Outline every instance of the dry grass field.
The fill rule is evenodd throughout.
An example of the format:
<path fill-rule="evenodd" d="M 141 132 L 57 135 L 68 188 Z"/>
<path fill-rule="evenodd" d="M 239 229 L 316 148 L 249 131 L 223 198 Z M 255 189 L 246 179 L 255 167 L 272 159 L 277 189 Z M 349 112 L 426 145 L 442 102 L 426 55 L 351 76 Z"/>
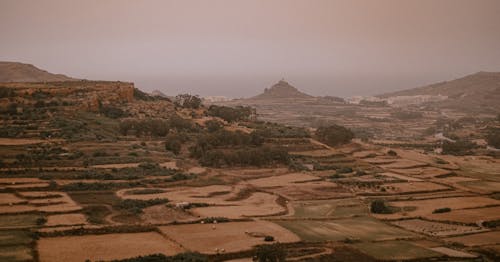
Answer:
<path fill-rule="evenodd" d="M 354 239 L 358 239 L 364 241 L 386 240 L 406 238 L 410 238 L 416 236 L 413 233 L 391 226 L 385 224 L 371 217 L 353 217 L 355 218 L 328 220 L 291 220 L 274 221 L 277 223 L 295 233 L 304 241 L 341 241 L 349 238 Z"/>
<path fill-rule="evenodd" d="M 460 236 L 448 238 L 444 240 L 452 243 L 455 242 L 462 244 L 466 246 L 478 246 L 491 245 L 500 244 L 500 232 L 498 231 L 491 231 L 493 232 L 488 232 L 470 235 Z"/>
<path fill-rule="evenodd" d="M 431 199 L 408 201 L 398 201 L 388 203 L 392 206 L 403 208 L 407 207 L 404 212 L 399 212 L 392 214 L 377 214 L 376 217 L 386 219 L 395 219 L 407 217 L 427 216 L 432 214 L 434 210 L 441 208 L 449 208 L 453 210 L 471 208 L 476 208 L 496 205 L 500 205 L 500 201 L 489 198 L 476 196 L 478 197 L 452 197 Z"/>
<path fill-rule="evenodd" d="M 185 250 L 177 244 L 165 238 L 161 235 L 155 232 L 149 232 L 147 233 L 133 233 L 115 234 L 93 235 L 77 236 L 42 238 L 38 241 L 38 251 L 41 262 L 58 262 L 85 261 L 87 258 L 93 261 L 102 260 L 106 260 L 121 259 L 144 255 L 159 253 L 167 255 L 172 255 Z"/>
<path fill-rule="evenodd" d="M 437 222 L 432 222 L 419 219 L 410 219 L 408 220 L 402 220 L 391 222 L 395 225 L 414 232 L 421 233 L 432 236 L 443 237 L 457 235 L 469 234 L 474 233 L 483 232 L 486 230 L 481 228 L 477 227 L 449 224 Z"/>

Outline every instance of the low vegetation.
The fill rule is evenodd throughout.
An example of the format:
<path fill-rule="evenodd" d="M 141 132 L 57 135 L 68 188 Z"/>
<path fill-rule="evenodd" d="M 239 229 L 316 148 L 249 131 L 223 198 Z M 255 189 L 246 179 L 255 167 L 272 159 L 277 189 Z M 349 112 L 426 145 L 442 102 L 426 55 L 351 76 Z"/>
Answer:
<path fill-rule="evenodd" d="M 235 107 L 219 106 L 215 105 L 211 105 L 208 109 L 207 113 L 210 116 L 218 117 L 228 122 L 232 122 L 244 120 L 248 120 L 253 113 L 254 115 L 254 110 L 250 107 L 245 107 L 241 106 Z"/>
<path fill-rule="evenodd" d="M 315 134 L 318 140 L 330 146 L 336 146 L 350 142 L 354 135 L 352 131 L 342 126 L 336 125 L 330 125 L 332 126 L 320 127 L 317 129 Z"/>
<path fill-rule="evenodd" d="M 145 200 L 129 199 L 125 199 L 116 204 L 116 208 L 118 209 L 125 210 L 131 213 L 138 214 L 142 213 L 144 208 L 155 205 L 164 204 L 168 203 L 168 199 L 157 199 Z"/>

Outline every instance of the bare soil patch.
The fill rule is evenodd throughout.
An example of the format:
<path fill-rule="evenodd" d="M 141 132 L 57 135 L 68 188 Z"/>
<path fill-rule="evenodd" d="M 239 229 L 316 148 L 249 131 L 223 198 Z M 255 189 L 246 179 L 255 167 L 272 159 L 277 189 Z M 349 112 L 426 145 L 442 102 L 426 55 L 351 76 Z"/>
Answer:
<path fill-rule="evenodd" d="M 141 214 L 141 218 L 143 223 L 150 224 L 161 224 L 170 223 L 175 221 L 180 222 L 185 222 L 197 220 L 198 218 L 188 213 L 181 209 L 177 208 L 171 208 L 164 205 L 158 205 L 149 207 L 143 209 L 143 214 Z"/>
<path fill-rule="evenodd" d="M 56 215 L 51 215 L 47 217 L 47 221 L 44 226 L 56 226 L 75 225 L 80 225 L 87 224 L 87 222 L 86 217 L 82 214 L 60 214 Z"/>
<path fill-rule="evenodd" d="M 289 186 L 293 185 L 297 183 L 302 183 L 308 181 L 312 181 L 320 179 L 318 177 L 302 173 L 292 173 L 290 174 L 282 175 L 256 179 L 247 181 L 250 184 L 259 187 L 268 187 L 285 186 Z"/>
<path fill-rule="evenodd" d="M 235 201 L 231 204 L 214 206 L 195 208 L 191 209 L 191 212 L 196 215 L 204 217 L 218 217 L 237 218 L 259 216 L 266 216 L 278 214 L 286 211 L 286 209 L 277 203 L 278 197 L 279 196 L 261 192 L 257 192 L 252 194 L 249 198 L 239 201 Z"/>
<path fill-rule="evenodd" d="M 95 235 L 73 236 L 64 237 L 42 238 L 38 241 L 38 251 L 41 262 L 48 261 L 52 262 L 83 261 L 89 259 L 93 261 L 100 260 L 105 260 L 122 259 L 144 255 L 159 253 L 167 255 L 173 255 L 184 250 L 173 242 L 166 239 L 156 232 L 148 232 L 146 233 L 135 233 L 113 234 Z"/>
<path fill-rule="evenodd" d="M 296 235 L 285 229 L 273 223 L 265 221 L 253 221 L 251 222 L 239 222 L 221 223 L 216 225 L 212 224 L 200 224 L 184 225 L 166 226 L 160 227 L 161 231 L 188 250 L 196 251 L 210 254 L 217 253 L 216 249 L 220 250 L 223 249 L 227 252 L 236 252 L 251 249 L 253 246 L 266 243 L 263 236 L 269 235 L 274 237 L 275 241 L 285 243 L 296 242 L 300 240 Z"/>
<path fill-rule="evenodd" d="M 493 207 L 479 208 L 471 209 L 467 209 L 453 210 L 450 212 L 443 213 L 429 214 L 425 216 L 427 219 L 443 221 L 451 221 L 465 223 L 478 223 L 483 221 L 487 221 L 500 220 L 500 206 Z"/>

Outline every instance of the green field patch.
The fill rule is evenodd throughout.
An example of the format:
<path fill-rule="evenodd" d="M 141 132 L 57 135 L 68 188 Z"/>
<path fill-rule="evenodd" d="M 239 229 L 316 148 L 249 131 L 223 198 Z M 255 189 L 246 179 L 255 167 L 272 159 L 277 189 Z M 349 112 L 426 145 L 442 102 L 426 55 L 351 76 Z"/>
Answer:
<path fill-rule="evenodd" d="M 476 191 L 492 193 L 500 192 L 500 182 L 477 180 L 479 181 L 469 181 L 459 182 L 459 184 L 466 187 Z"/>
<path fill-rule="evenodd" d="M 339 241 L 349 239 L 356 239 L 364 241 L 385 240 L 400 238 L 407 238 L 415 236 L 415 234 L 386 224 L 371 217 L 354 217 L 348 219 L 322 220 L 313 220 L 273 221 L 276 223 L 290 230 L 299 236 L 303 241 Z"/>

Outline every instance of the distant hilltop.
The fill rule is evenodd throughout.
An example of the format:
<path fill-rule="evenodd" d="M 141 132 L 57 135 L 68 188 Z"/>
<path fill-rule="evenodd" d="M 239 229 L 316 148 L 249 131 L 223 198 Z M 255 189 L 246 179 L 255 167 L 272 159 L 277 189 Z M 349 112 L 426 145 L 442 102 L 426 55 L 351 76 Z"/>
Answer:
<path fill-rule="evenodd" d="M 54 74 L 38 68 L 33 65 L 15 62 L 0 61 L 0 82 L 49 82 L 70 81 L 79 80 L 62 74 Z"/>
<path fill-rule="evenodd" d="M 251 98 L 252 99 L 270 99 L 291 98 L 312 98 L 314 97 L 299 91 L 298 89 L 291 85 L 283 79 L 269 88 L 266 88 L 263 93 Z"/>
<path fill-rule="evenodd" d="M 392 100 L 396 102 L 413 100 L 419 99 L 423 102 L 435 102 L 435 106 L 443 108 L 450 108 L 461 109 L 467 111 L 484 111 L 497 112 L 500 108 L 500 73 L 496 72 L 479 72 L 464 77 L 449 81 L 442 82 L 426 86 L 380 95 L 379 98 L 390 101 Z"/>

